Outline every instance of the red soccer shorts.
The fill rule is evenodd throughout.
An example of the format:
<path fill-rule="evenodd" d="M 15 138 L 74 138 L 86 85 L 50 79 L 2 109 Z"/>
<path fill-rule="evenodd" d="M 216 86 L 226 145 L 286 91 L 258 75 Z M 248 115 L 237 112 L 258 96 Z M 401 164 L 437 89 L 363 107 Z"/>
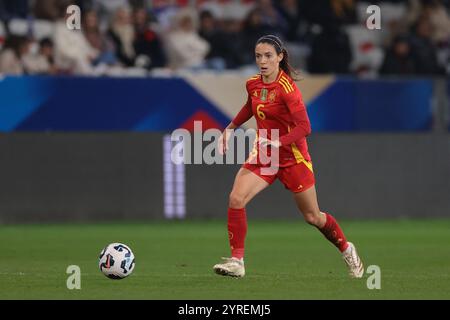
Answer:
<path fill-rule="evenodd" d="M 287 189 L 294 193 L 305 191 L 311 187 L 315 184 L 315 179 L 312 167 L 312 163 L 305 160 L 304 161 L 294 165 L 287 167 L 280 167 L 276 173 L 272 174 L 262 174 L 261 169 L 263 168 L 259 165 L 255 164 L 245 163 L 242 167 L 252 172 L 270 184 L 271 184 L 278 178 L 282 182 L 286 189 Z"/>

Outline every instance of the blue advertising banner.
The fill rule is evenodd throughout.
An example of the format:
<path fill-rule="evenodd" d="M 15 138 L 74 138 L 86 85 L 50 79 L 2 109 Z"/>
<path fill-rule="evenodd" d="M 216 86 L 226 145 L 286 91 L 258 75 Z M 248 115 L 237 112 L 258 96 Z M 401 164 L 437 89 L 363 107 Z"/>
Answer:
<path fill-rule="evenodd" d="M 189 121 L 198 120 L 206 121 L 209 127 L 223 128 L 229 123 L 231 115 L 227 115 L 209 99 L 186 80 L 181 78 L 91 78 L 69 77 L 7 77 L 0 80 L 0 132 L 27 131 L 167 131 L 182 127 L 190 127 Z M 433 87 L 431 80 L 360 80 L 352 78 L 339 77 L 308 103 L 308 112 L 314 132 L 355 131 L 422 131 L 431 129 L 432 113 L 431 103 Z"/>
<path fill-rule="evenodd" d="M 314 131 L 415 131 L 430 130 L 432 123 L 432 109 L 431 105 L 433 88 L 432 80 L 366 80 L 360 81 L 353 79 L 340 78 L 308 105 L 308 112 Z"/>
<path fill-rule="evenodd" d="M 18 131 L 164 131 L 183 126 L 184 122 L 197 113 L 201 112 L 209 117 L 220 127 L 225 127 L 228 123 L 229 119 L 183 79 L 163 79 L 148 78 L 144 79 L 94 78 L 77 78 L 67 77 L 63 78 L 45 77 L 8 77 L 0 81 L 0 131 L 7 132 Z"/>

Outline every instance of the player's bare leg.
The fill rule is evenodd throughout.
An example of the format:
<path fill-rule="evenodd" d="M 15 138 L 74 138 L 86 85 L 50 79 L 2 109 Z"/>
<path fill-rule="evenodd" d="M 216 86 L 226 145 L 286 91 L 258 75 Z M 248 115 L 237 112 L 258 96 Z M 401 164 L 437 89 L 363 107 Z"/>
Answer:
<path fill-rule="evenodd" d="M 351 242 L 347 242 L 345 236 L 336 220 L 329 214 L 320 211 L 317 199 L 315 185 L 310 188 L 300 193 L 294 193 L 294 198 L 299 209 L 303 215 L 306 222 L 317 227 L 322 234 L 339 249 L 348 268 L 350 276 L 356 278 L 360 278 L 363 276 L 364 270 L 363 264 L 357 253 L 355 246 Z"/>
<path fill-rule="evenodd" d="M 247 204 L 254 196 L 267 187 L 270 184 L 255 174 L 245 168 L 241 168 L 237 174 L 235 180 L 229 199 L 228 220 L 228 232 L 232 258 L 223 258 L 225 262 L 214 265 L 213 269 L 217 274 L 238 277 L 243 277 L 245 274 L 244 260 L 243 262 L 245 237 L 247 232 L 247 222 L 245 208 Z"/>
<path fill-rule="evenodd" d="M 260 192 L 270 185 L 270 184 L 257 175 L 253 173 L 249 170 L 241 167 L 236 176 L 229 199 L 229 207 L 238 209 L 243 208 Z"/>

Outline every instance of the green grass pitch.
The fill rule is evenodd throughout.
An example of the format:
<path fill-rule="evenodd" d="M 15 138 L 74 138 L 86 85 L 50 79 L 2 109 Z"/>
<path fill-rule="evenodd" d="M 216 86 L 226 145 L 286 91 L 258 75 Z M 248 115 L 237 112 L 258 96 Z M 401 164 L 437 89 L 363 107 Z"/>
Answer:
<path fill-rule="evenodd" d="M 337 250 L 314 228 L 307 225 L 300 219 L 291 221 L 260 221 L 250 219 L 246 253 L 246 277 L 241 279 L 218 276 L 212 272 L 212 266 L 229 253 L 225 220 L 219 221 L 172 221 L 136 223 L 4 226 L 0 226 L 1 257 L 0 262 L 0 299 L 231 299 L 450 299 L 450 220 L 342 221 L 341 224 L 348 238 L 356 244 L 365 266 L 378 265 L 381 270 L 381 289 L 368 290 L 366 283 L 369 275 L 365 275 L 363 279 L 348 279 L 345 266 Z M 99 270 L 97 264 L 98 255 L 104 246 L 112 242 L 123 242 L 131 247 L 136 257 L 136 267 L 131 277 L 121 280 L 109 280 Z M 68 290 L 66 286 L 66 268 L 70 265 L 78 265 L 81 269 L 81 290 Z"/>

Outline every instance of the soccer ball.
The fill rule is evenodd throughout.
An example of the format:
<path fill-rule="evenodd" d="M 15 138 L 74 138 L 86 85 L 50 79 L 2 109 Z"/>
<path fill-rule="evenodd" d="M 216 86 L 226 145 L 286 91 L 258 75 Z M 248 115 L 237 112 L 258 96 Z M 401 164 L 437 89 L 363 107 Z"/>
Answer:
<path fill-rule="evenodd" d="M 111 243 L 104 248 L 101 252 L 99 258 L 99 267 L 102 273 L 106 276 L 111 279 L 122 279 L 128 276 L 133 272 L 135 265 L 135 260 L 134 255 L 130 248 L 124 244 L 120 243 Z"/>

